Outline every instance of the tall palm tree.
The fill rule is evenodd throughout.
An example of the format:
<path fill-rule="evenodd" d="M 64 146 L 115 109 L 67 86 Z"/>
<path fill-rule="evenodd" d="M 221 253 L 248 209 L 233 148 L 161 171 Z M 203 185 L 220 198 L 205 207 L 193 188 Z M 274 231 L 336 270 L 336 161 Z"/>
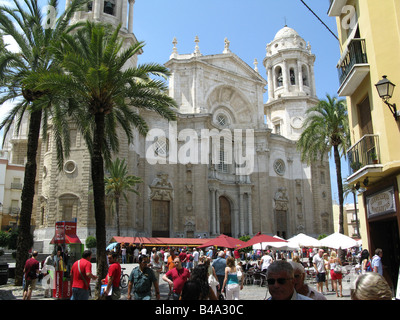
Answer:
<path fill-rule="evenodd" d="M 140 195 L 134 187 L 139 183 L 143 183 L 142 179 L 133 175 L 128 174 L 127 164 L 125 163 L 125 159 L 119 160 L 121 159 L 117 158 L 108 166 L 109 176 L 105 178 L 105 189 L 106 195 L 112 195 L 112 200 L 111 205 L 113 205 L 115 200 L 115 208 L 117 224 L 117 236 L 120 236 L 120 217 L 119 213 L 120 205 L 120 199 L 122 195 L 127 203 L 128 201 L 127 192 L 133 192 L 138 195 Z"/>
<path fill-rule="evenodd" d="M 29 76 L 38 72 L 43 73 L 58 68 L 48 48 L 53 41 L 59 38 L 62 33 L 71 31 L 79 25 L 70 26 L 69 23 L 75 11 L 80 10 L 87 0 L 73 0 L 68 8 L 58 17 L 51 17 L 51 27 L 48 23 L 50 17 L 43 15 L 37 0 L 13 0 L 13 7 L 5 5 L 0 6 L 0 32 L 13 38 L 19 48 L 19 52 L 15 53 L 5 49 L 0 52 L 0 71 L 1 85 L 5 92 L 0 98 L 0 105 L 7 101 L 18 101 L 7 115 L 0 125 L 0 129 L 4 129 L 4 138 L 13 126 L 19 131 L 23 118 L 29 116 L 29 122 L 27 148 L 27 161 L 25 167 L 24 181 L 21 198 L 21 205 L 19 229 L 17 245 L 16 268 L 16 276 L 15 281 L 16 285 L 21 285 L 23 268 L 29 252 L 29 240 L 31 229 L 31 218 L 35 188 L 35 182 L 37 166 L 36 159 L 41 126 L 43 130 L 43 139 L 46 139 L 49 117 L 56 119 L 59 114 L 60 125 L 57 129 L 58 135 L 56 141 L 58 150 L 62 151 L 61 143 L 66 143 L 64 151 L 69 148 L 69 136 L 63 141 L 62 136 L 68 129 L 61 127 L 65 122 L 60 108 L 55 107 L 57 99 L 46 90 L 33 89 L 25 82 Z M 48 0 L 47 5 L 52 6 L 58 15 L 58 0 Z"/>
<path fill-rule="evenodd" d="M 301 159 L 309 164 L 320 159 L 320 160 L 333 150 L 336 172 L 338 188 L 340 212 L 339 217 L 339 232 L 344 234 L 343 221 L 343 189 L 341 171 L 341 164 L 340 160 L 341 156 L 347 157 L 345 153 L 350 143 L 350 137 L 346 104 L 344 99 L 338 99 L 327 94 L 326 100 L 320 100 L 318 104 L 308 109 L 306 113 L 306 119 L 303 126 L 303 131 L 297 144 L 298 149 L 301 153 Z"/>
<path fill-rule="evenodd" d="M 354 209 L 355 211 L 356 221 L 356 234 L 357 238 L 360 238 L 359 226 L 358 213 L 356 196 L 358 191 L 358 189 L 356 185 L 345 182 L 343 185 L 344 197 L 345 199 L 351 192 L 353 196 Z"/>
<path fill-rule="evenodd" d="M 126 135 L 129 144 L 132 140 L 135 126 L 139 133 L 145 135 L 148 131 L 148 127 L 138 110 L 143 108 L 154 111 L 167 120 L 176 120 L 176 102 L 168 96 L 166 82 L 158 77 L 166 78 L 169 73 L 164 66 L 156 64 L 147 64 L 136 67 L 126 68 L 127 62 L 139 52 L 144 45 L 141 41 L 123 49 L 124 40 L 119 36 L 120 25 L 113 32 L 113 27 L 87 21 L 85 26 L 72 35 L 64 34 L 52 51 L 64 69 L 66 73 L 38 74 L 31 78 L 32 82 L 37 84 L 36 89 L 45 90 L 56 92 L 64 97 L 64 101 L 68 104 L 71 116 L 75 121 L 85 140 L 91 157 L 91 169 L 96 227 L 97 253 L 97 274 L 101 280 L 107 273 L 106 255 L 105 198 L 104 161 L 108 162 L 112 152 L 118 152 L 119 146 L 117 131 L 118 124 Z M 98 295 L 100 283 L 98 280 L 96 289 Z"/>

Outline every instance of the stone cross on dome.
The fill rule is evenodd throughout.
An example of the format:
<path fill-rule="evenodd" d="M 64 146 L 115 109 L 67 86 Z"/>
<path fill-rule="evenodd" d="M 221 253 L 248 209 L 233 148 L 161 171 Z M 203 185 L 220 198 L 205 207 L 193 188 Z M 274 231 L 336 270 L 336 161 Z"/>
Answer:
<path fill-rule="evenodd" d="M 175 58 L 178 56 L 177 46 L 176 46 L 178 42 L 176 38 L 177 37 L 174 37 L 172 42 L 173 44 L 173 51 L 170 57 L 170 59 Z"/>
<path fill-rule="evenodd" d="M 230 42 L 227 37 L 226 39 L 225 37 L 224 41 L 225 45 L 224 44 L 224 49 L 223 53 L 226 54 L 226 53 L 230 53 L 231 51 L 229 47 L 230 46 Z"/>
<path fill-rule="evenodd" d="M 199 38 L 200 37 L 196 36 L 194 41 L 196 44 L 194 53 L 196 56 L 201 55 L 201 54 L 198 43 L 200 42 Z"/>

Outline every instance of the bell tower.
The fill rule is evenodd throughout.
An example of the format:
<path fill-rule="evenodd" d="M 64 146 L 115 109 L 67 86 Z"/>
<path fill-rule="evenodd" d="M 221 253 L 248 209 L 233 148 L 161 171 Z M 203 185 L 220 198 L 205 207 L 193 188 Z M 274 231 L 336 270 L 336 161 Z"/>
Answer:
<path fill-rule="evenodd" d="M 133 17 L 135 0 L 93 0 L 88 2 L 86 10 L 75 14 L 74 20 L 89 20 L 99 22 L 104 22 L 112 24 L 116 26 L 120 24 L 122 25 L 121 32 L 126 33 L 133 34 Z M 66 0 L 66 7 L 70 6 L 71 0 Z"/>
<path fill-rule="evenodd" d="M 315 105 L 318 101 L 316 94 L 314 70 L 315 55 L 311 51 L 311 46 L 292 28 L 286 26 L 278 31 L 273 41 L 268 44 L 266 48 L 266 56 L 263 61 L 263 63 L 267 71 L 268 81 L 268 101 L 265 105 L 265 113 L 267 117 L 268 126 L 273 130 L 273 133 L 281 135 L 292 140 L 297 140 L 301 132 L 301 128 L 305 117 L 305 113 L 310 106 Z"/>

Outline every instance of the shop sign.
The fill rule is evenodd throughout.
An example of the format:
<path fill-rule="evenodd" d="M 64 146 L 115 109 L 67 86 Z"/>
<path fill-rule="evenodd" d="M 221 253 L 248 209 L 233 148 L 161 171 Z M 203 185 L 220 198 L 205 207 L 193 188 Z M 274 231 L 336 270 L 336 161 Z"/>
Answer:
<path fill-rule="evenodd" d="M 396 212 L 396 207 L 394 189 L 395 188 L 391 187 L 366 197 L 367 209 L 367 213 L 369 219 L 374 217 Z"/>

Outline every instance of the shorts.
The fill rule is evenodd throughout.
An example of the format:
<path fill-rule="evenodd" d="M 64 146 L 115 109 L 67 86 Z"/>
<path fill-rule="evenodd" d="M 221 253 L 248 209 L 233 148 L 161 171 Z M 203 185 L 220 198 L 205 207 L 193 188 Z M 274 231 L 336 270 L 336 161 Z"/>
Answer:
<path fill-rule="evenodd" d="M 25 280 L 24 292 L 25 291 L 26 291 L 30 289 L 31 290 L 35 290 L 37 281 L 37 279 L 34 279 L 30 280 Z"/>
<path fill-rule="evenodd" d="M 331 271 L 330 269 L 331 280 L 341 280 L 343 276 L 342 273 L 335 273 L 333 269 Z"/>
<path fill-rule="evenodd" d="M 324 282 L 326 281 L 326 276 L 325 272 L 323 273 L 318 273 L 316 276 L 317 283 Z"/>

